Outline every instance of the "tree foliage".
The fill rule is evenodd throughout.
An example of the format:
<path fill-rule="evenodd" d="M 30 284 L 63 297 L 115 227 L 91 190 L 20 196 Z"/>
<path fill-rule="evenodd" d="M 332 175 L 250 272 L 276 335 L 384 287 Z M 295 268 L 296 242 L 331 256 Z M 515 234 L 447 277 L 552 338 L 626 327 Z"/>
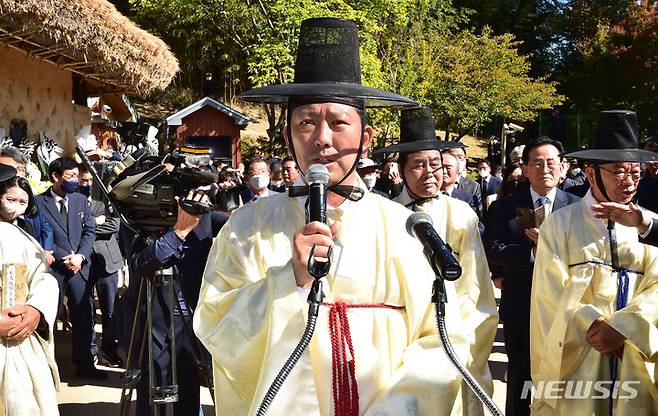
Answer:
<path fill-rule="evenodd" d="M 228 101 L 246 88 L 292 81 L 295 51 L 301 21 L 310 17 L 330 16 L 354 19 L 359 27 L 361 49 L 362 83 L 372 86 L 397 91 L 433 108 L 437 119 L 445 126 L 455 129 L 460 135 L 473 132 L 493 117 L 501 116 L 519 121 L 533 118 L 537 110 L 550 107 L 561 102 L 553 84 L 529 76 L 530 64 L 516 51 L 521 45 L 509 35 L 495 36 L 487 28 L 480 34 L 470 30 L 459 30 L 468 22 L 470 10 L 453 6 L 452 0 L 130 0 L 130 15 L 143 27 L 161 37 L 171 46 L 181 63 L 180 84 L 199 90 L 204 74 L 210 72 L 219 80 L 220 95 Z M 268 150 L 283 147 L 282 130 L 285 123 L 285 111 L 269 106 L 266 111 L 270 125 Z M 384 138 L 396 134 L 397 118 L 392 112 L 374 111 L 369 113 L 370 120 Z"/>
<path fill-rule="evenodd" d="M 431 106 L 439 124 L 444 130 L 457 132 L 457 141 L 465 134 L 475 132 L 494 117 L 500 117 L 517 121 L 526 121 L 534 119 L 538 110 L 552 108 L 561 103 L 563 97 L 557 94 L 555 83 L 531 78 L 528 74 L 530 65 L 526 57 L 519 55 L 516 48 L 518 44 L 510 34 L 495 36 L 486 27 L 480 35 L 466 29 L 455 34 L 433 35 L 424 40 L 420 49 L 408 55 L 409 65 L 416 63 L 420 68 L 415 79 L 409 83 L 414 97 L 421 103 Z"/>
<path fill-rule="evenodd" d="M 592 1 L 580 0 L 573 3 L 565 16 L 572 24 L 574 29 L 572 60 L 576 62 L 566 84 L 576 108 L 594 111 L 615 108 L 625 108 L 637 110 L 643 129 L 655 131 L 658 126 L 658 7 L 654 1 L 620 1 L 606 8 L 596 9 Z"/>

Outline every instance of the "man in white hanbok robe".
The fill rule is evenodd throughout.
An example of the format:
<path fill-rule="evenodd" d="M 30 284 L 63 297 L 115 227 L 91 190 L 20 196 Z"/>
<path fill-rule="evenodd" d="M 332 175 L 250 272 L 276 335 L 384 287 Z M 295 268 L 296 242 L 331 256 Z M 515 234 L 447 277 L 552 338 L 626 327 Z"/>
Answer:
<path fill-rule="evenodd" d="M 59 414 L 57 405 L 56 390 L 59 386 L 59 377 L 54 355 L 53 327 L 57 312 L 58 294 L 58 285 L 56 279 L 48 273 L 46 254 L 40 246 L 32 237 L 16 226 L 6 222 L 0 222 L 0 257 L 2 265 L 2 281 L 4 285 L 1 289 L 4 310 L 0 319 L 7 319 L 10 311 L 20 311 L 26 306 L 35 308 L 41 315 L 39 325 L 22 340 L 11 340 L 3 337 L 0 345 L 0 413 L 6 416 L 47 416 Z M 13 274 L 13 285 L 7 285 L 7 273 Z M 15 302 L 13 306 L 7 300 L 11 293 L 15 296 Z"/>
<path fill-rule="evenodd" d="M 597 203 L 590 191 L 580 202 L 563 208 L 547 218 L 541 229 L 534 270 L 531 309 L 531 360 L 533 381 L 538 392 L 533 403 L 533 415 L 607 415 L 609 400 L 589 398 L 598 393 L 590 386 L 577 387 L 585 393 L 589 389 L 588 399 L 573 400 L 552 398 L 557 393 L 545 391 L 546 383 L 556 381 L 604 381 L 610 387 L 609 357 L 600 353 L 585 341 L 586 333 L 594 321 L 601 319 L 627 338 L 619 368 L 618 382 L 632 381 L 619 389 L 620 398 L 633 396 L 626 389 L 636 389 L 638 397 L 616 400 L 614 415 L 642 416 L 658 414 L 658 391 L 654 377 L 654 369 L 658 351 L 658 248 L 639 243 L 637 229 L 615 224 L 620 264 L 629 273 L 628 305 L 617 312 L 615 306 L 617 293 L 618 275 L 611 267 L 608 231 L 604 220 L 595 218 L 589 206 Z"/>
<path fill-rule="evenodd" d="M 637 149 L 637 119 L 632 111 L 609 111 L 602 114 L 594 148 L 572 152 L 572 156 L 586 161 L 590 190 L 581 202 L 567 206 L 549 216 L 541 227 L 534 268 L 531 301 L 531 370 L 535 391 L 532 405 L 533 415 L 580 415 L 639 416 L 658 415 L 658 389 L 655 378 L 658 350 L 658 248 L 639 243 L 638 229 L 612 221 L 593 208 L 605 202 L 627 205 L 631 202 L 641 176 L 641 162 L 658 160 L 658 154 Z"/>
<path fill-rule="evenodd" d="M 412 206 L 415 211 L 428 213 L 432 218 L 433 225 L 438 234 L 452 249 L 462 268 L 462 276 L 455 281 L 446 281 L 446 286 L 453 286 L 457 297 L 448 299 L 448 303 L 456 301 L 459 305 L 459 316 L 446 316 L 450 339 L 466 367 L 491 396 L 493 392 L 493 384 L 488 363 L 498 323 L 498 314 L 488 264 L 478 228 L 479 219 L 469 205 L 463 201 L 440 194 L 418 205 L 414 205 L 406 187 L 395 200 L 405 206 Z M 482 406 L 464 381 L 461 388 L 463 414 L 482 414 Z"/>
<path fill-rule="evenodd" d="M 446 281 L 445 285 L 455 292 L 456 297 L 447 297 L 447 303 L 457 303 L 459 307 L 458 315 L 446 315 L 448 335 L 462 363 L 490 396 L 493 391 L 493 384 L 488 364 L 488 360 L 497 328 L 498 316 L 489 269 L 478 227 L 479 218 L 466 202 L 441 194 L 445 171 L 441 153 L 462 146 L 458 143 L 436 140 L 434 124 L 430 107 L 421 107 L 401 110 L 400 131 L 400 142 L 377 151 L 383 153 L 399 152 L 400 171 L 405 186 L 395 201 L 416 212 L 424 212 L 430 216 L 435 230 L 442 240 L 450 246 L 462 269 L 462 275 L 455 281 Z M 464 381 L 453 409 L 455 415 L 483 415 L 483 406 Z"/>

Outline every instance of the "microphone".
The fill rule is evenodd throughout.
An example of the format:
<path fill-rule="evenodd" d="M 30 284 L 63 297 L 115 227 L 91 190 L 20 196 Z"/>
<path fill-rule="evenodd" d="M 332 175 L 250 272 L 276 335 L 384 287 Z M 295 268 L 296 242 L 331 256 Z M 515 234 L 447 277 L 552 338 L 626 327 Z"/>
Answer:
<path fill-rule="evenodd" d="M 433 226 L 431 217 L 427 214 L 422 212 L 417 212 L 410 215 L 406 222 L 406 227 L 407 231 L 410 235 L 419 239 L 424 247 L 424 252 L 436 274 L 442 277 L 446 280 L 453 281 L 458 279 L 462 275 L 462 270 L 450 247 L 440 237 Z"/>
<path fill-rule="evenodd" d="M 329 180 L 329 173 L 326 167 L 320 164 L 312 164 L 309 168 L 305 175 L 308 183 L 309 189 L 308 205 L 309 213 L 308 222 L 318 221 L 326 224 L 327 188 Z"/>

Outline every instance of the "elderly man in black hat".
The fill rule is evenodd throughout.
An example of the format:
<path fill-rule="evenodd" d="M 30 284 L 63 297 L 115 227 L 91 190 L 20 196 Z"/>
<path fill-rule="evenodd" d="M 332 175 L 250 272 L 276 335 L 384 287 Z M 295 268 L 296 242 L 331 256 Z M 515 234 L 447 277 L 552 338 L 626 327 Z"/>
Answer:
<path fill-rule="evenodd" d="M 415 103 L 404 97 L 360 85 L 360 70 L 356 24 L 352 21 L 326 18 L 305 20 L 301 27 L 294 83 L 254 89 L 241 95 L 245 101 L 288 104 L 288 121 L 285 133 L 288 149 L 300 168 L 300 177 L 289 193 L 259 200 L 234 212 L 216 240 L 209 256 L 194 322 L 195 332 L 213 356 L 217 415 L 254 415 L 272 382 L 304 332 L 307 293 L 313 281 L 307 267 L 310 256 L 331 259 L 331 268 L 324 280 L 324 304 L 320 306 L 315 335 L 269 407 L 271 415 L 355 415 L 450 414 L 459 386 L 458 378 L 440 349 L 430 299 L 434 276 L 422 252 L 422 246 L 405 231 L 405 220 L 410 212 L 403 207 L 369 192 L 354 170 L 372 138 L 372 128 L 365 123 L 365 106 L 407 106 Z M 328 170 L 327 223 L 307 222 L 305 181 L 310 165 L 322 164 Z"/>
<path fill-rule="evenodd" d="M 447 301 L 459 303 L 458 315 L 447 316 L 449 335 L 455 347 L 469 357 L 465 363 L 468 369 L 491 394 L 493 387 L 487 360 L 493 344 L 498 321 L 498 315 L 488 266 L 478 227 L 479 221 L 477 215 L 464 201 L 441 194 L 443 175 L 442 152 L 457 147 L 458 143 L 437 140 L 430 107 L 402 109 L 400 131 L 400 143 L 379 150 L 378 153 L 399 152 L 400 171 L 404 182 L 402 193 L 393 200 L 415 211 L 427 212 L 432 218 L 434 227 L 442 239 L 452 247 L 464 273 L 457 281 L 445 283 L 454 291 L 456 298 Z M 455 410 L 462 406 L 462 414 L 477 414 L 482 411 L 482 406 L 464 383 L 462 387 L 463 403 L 456 403 Z"/>
<path fill-rule="evenodd" d="M 658 408 L 658 390 L 655 383 L 654 363 L 658 352 L 658 254 L 655 248 L 639 243 L 637 230 L 615 222 L 604 208 L 609 203 L 630 205 L 642 174 L 641 163 L 658 159 L 658 154 L 637 149 L 637 122 L 635 113 L 628 111 L 607 111 L 602 114 L 593 149 L 574 151 L 570 155 L 586 162 L 586 174 L 591 188 L 581 202 L 566 207 L 548 217 L 541 228 L 535 262 L 531 302 L 531 339 L 532 375 L 534 387 L 533 415 L 655 415 Z"/>

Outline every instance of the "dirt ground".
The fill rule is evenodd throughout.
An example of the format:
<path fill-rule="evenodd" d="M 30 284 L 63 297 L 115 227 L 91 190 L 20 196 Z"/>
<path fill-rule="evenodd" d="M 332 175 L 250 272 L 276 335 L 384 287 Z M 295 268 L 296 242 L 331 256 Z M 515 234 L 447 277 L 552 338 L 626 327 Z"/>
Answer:
<path fill-rule="evenodd" d="M 109 373 L 109 378 L 102 382 L 89 382 L 76 379 L 74 375 L 75 370 L 71 361 L 71 332 L 57 331 L 55 335 L 56 356 L 62 381 L 58 397 L 59 408 L 61 416 L 118 416 L 119 405 L 121 394 L 121 382 L 120 377 L 122 370 L 99 366 L 98 368 Z M 494 381 L 494 400 L 500 409 L 504 409 L 506 384 L 503 382 L 507 359 L 504 350 L 502 326 L 499 325 L 492 351 L 489 358 L 489 363 Z M 204 416 L 214 415 L 213 402 L 208 389 L 202 387 L 201 398 Z M 133 395 L 132 414 L 134 415 L 135 401 Z M 101 327 L 97 324 L 97 331 L 100 335 Z M 500 293 L 496 289 L 496 297 L 500 298 Z"/>

